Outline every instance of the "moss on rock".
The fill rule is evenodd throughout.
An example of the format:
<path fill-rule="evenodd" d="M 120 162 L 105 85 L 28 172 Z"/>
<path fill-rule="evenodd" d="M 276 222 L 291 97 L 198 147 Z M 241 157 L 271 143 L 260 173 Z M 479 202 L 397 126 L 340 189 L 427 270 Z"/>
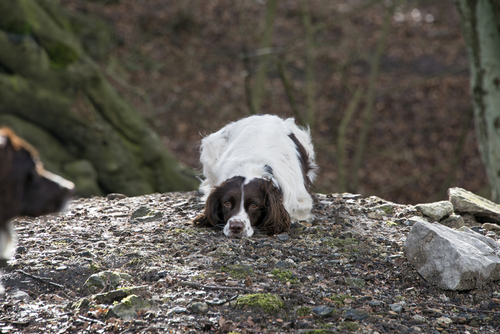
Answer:
<path fill-rule="evenodd" d="M 277 313 L 280 309 L 284 308 L 284 303 L 282 299 L 277 295 L 271 294 L 250 294 L 245 296 L 239 297 L 236 303 L 236 306 L 242 308 L 246 307 L 250 307 L 256 309 L 261 309 L 268 313 Z"/>
<path fill-rule="evenodd" d="M 221 267 L 221 271 L 229 273 L 230 276 L 237 279 L 243 279 L 247 277 L 248 276 L 254 276 L 254 274 L 253 270 L 250 266 L 241 264 L 237 264 L 226 267 Z"/>
<path fill-rule="evenodd" d="M 271 273 L 275 276 L 274 277 L 283 282 L 290 282 L 291 284 L 295 284 L 299 283 L 299 281 L 294 273 L 289 270 L 274 269 Z"/>
<path fill-rule="evenodd" d="M 297 316 L 299 316 L 300 317 L 309 315 L 311 312 L 311 308 L 306 306 L 302 306 L 298 308 L 296 312 Z"/>

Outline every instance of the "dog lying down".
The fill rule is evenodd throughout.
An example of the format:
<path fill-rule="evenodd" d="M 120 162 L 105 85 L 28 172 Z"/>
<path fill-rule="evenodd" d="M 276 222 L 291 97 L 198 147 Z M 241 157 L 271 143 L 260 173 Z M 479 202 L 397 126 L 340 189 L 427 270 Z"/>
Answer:
<path fill-rule="evenodd" d="M 313 204 L 313 198 L 310 189 L 316 176 L 317 167 L 309 130 L 298 127 L 292 117 L 285 120 L 273 115 L 259 115 L 248 117 L 227 125 L 220 130 L 204 138 L 201 145 L 201 159 L 205 179 L 199 187 L 206 201 L 204 213 L 192 221 L 197 226 L 221 227 L 226 236 L 235 237 L 251 237 L 256 229 L 271 235 L 289 230 L 292 221 L 312 219 L 311 211 Z"/>
<path fill-rule="evenodd" d="M 34 148 L 16 135 L 8 128 L 2 127 L 0 131 L 0 268 L 5 267 L 9 258 L 14 254 L 14 237 L 11 230 L 10 220 L 17 216 L 29 216 L 34 217 L 58 211 L 64 208 L 74 191 L 74 184 L 57 175 L 44 170 L 38 154 Z M 2 289 L 0 285 L 0 293 Z"/>

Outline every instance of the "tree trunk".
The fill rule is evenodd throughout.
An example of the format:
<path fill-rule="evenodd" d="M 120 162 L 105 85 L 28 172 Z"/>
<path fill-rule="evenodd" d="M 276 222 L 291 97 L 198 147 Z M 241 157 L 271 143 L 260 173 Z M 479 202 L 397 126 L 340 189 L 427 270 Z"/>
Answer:
<path fill-rule="evenodd" d="M 0 5 L 0 83 L 0 123 L 10 126 L 38 148 L 47 168 L 74 181 L 80 189 L 80 194 L 85 195 L 118 192 L 130 195 L 138 195 L 148 193 L 195 189 L 197 182 L 194 173 L 177 162 L 165 148 L 157 134 L 152 131 L 138 112 L 119 96 L 103 76 L 99 68 L 81 47 L 77 37 L 71 32 L 71 25 L 62 8 L 53 0 L 1 0 Z"/>
<path fill-rule="evenodd" d="M 469 57 L 471 76 L 471 88 L 477 137 L 482 158 L 484 162 L 492 191 L 492 200 L 500 204 L 500 31 L 500 4 L 495 0 L 455 0 L 461 16 L 463 33 L 467 46 Z"/>

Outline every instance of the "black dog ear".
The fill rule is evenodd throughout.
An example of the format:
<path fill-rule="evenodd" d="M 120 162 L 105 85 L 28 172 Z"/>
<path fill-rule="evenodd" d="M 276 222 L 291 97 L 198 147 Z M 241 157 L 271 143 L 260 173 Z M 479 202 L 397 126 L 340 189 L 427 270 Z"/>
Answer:
<path fill-rule="evenodd" d="M 276 188 L 270 181 L 265 184 L 265 194 L 266 198 L 265 202 L 266 206 L 266 214 L 264 218 L 263 222 L 259 227 L 260 230 L 269 235 L 285 232 L 289 230 L 291 225 L 291 221 L 290 217 L 283 204 L 283 195 L 280 189 Z"/>
<path fill-rule="evenodd" d="M 205 206 L 204 213 L 200 215 L 193 220 L 193 225 L 200 227 L 214 227 L 220 225 L 224 223 L 223 218 L 221 207 L 220 198 L 221 197 L 220 190 L 217 188 L 215 188 L 208 197 Z"/>

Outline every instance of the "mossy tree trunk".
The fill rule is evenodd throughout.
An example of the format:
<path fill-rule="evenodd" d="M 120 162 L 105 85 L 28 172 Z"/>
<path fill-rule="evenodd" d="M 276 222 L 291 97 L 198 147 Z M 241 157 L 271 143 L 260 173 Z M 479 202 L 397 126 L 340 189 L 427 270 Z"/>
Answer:
<path fill-rule="evenodd" d="M 72 180 L 80 187 L 80 194 L 87 195 L 111 192 L 118 192 L 130 195 L 137 195 L 146 193 L 196 189 L 197 184 L 194 173 L 177 162 L 165 148 L 157 134 L 151 130 L 138 112 L 119 96 L 103 76 L 99 68 L 82 48 L 65 13 L 56 0 L 0 0 L 0 86 L 0 123 L 10 126 L 38 148 L 47 168 Z"/>
<path fill-rule="evenodd" d="M 500 3 L 496 0 L 455 0 L 460 12 L 464 37 L 467 45 L 471 72 L 471 88 L 475 118 L 476 132 L 479 143 L 480 152 L 485 165 L 492 190 L 492 198 L 495 202 L 500 203 Z"/>

